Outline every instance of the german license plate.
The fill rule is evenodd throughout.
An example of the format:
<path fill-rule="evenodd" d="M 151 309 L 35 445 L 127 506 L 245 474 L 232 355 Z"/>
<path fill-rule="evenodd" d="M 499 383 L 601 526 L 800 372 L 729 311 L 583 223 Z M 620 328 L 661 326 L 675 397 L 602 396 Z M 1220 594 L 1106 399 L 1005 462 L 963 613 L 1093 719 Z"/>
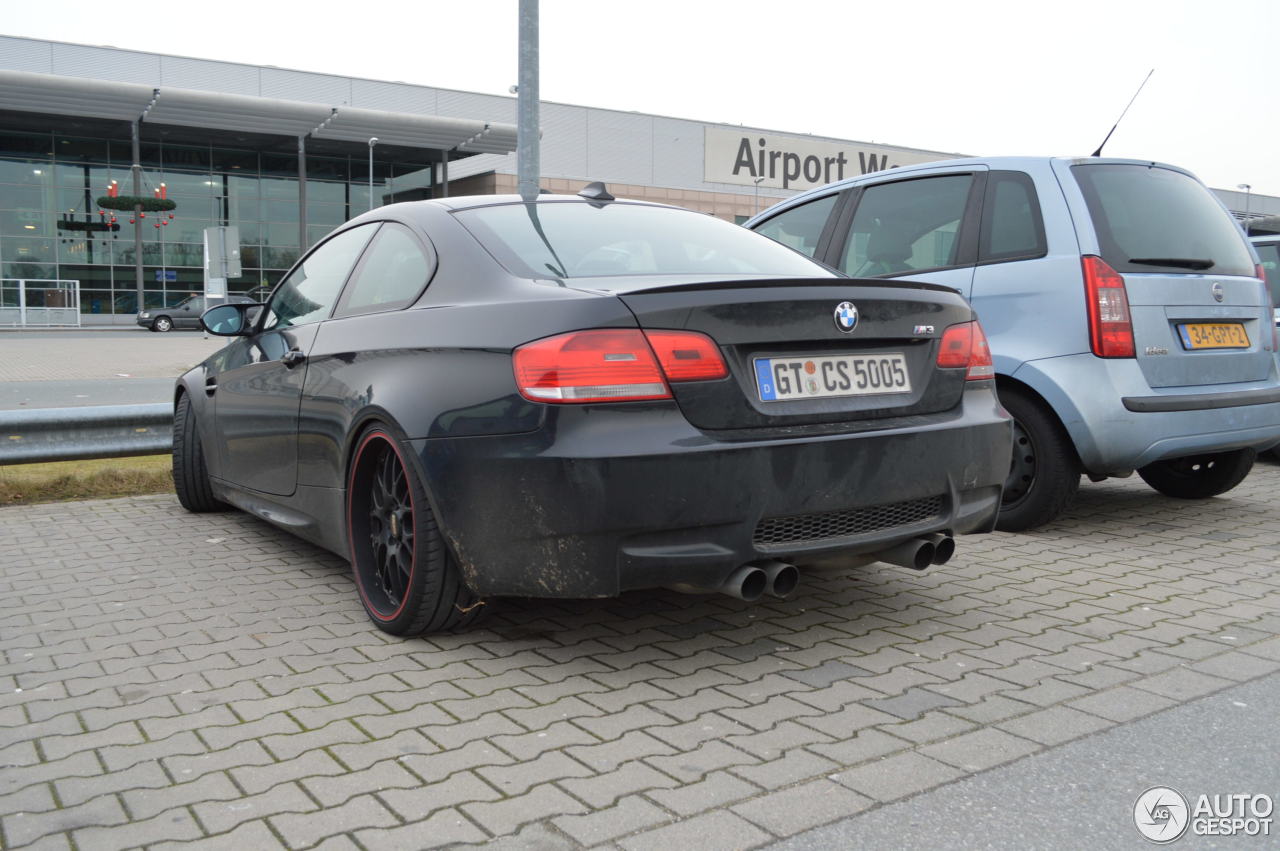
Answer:
<path fill-rule="evenodd" d="M 784 401 L 846 396 L 907 393 L 912 391 L 903 353 L 857 354 L 760 358 L 754 359 L 760 401 Z"/>
<path fill-rule="evenodd" d="M 1177 325 L 1184 349 L 1247 348 L 1251 345 L 1242 323 L 1190 323 Z"/>

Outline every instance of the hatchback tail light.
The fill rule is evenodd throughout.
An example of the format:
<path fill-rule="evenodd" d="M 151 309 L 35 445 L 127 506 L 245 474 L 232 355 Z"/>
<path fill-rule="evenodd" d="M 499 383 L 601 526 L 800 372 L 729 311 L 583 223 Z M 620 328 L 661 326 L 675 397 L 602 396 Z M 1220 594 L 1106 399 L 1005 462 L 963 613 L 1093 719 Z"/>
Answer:
<path fill-rule="evenodd" d="M 1112 358 L 1135 358 L 1135 345 L 1130 311 L 1123 277 L 1098 256 L 1084 255 L 1082 259 L 1091 346 L 1092 351 L 1097 357 Z"/>
<path fill-rule="evenodd" d="M 993 378 L 995 374 L 993 362 L 985 333 L 977 320 L 950 326 L 944 333 L 937 358 L 937 366 L 943 368 L 966 368 L 966 380 L 979 380 Z"/>
<path fill-rule="evenodd" d="M 517 348 L 513 355 L 514 372 L 521 395 L 533 401 L 560 403 L 654 400 L 672 398 L 668 382 L 718 379 L 727 375 L 727 368 L 714 342 L 708 336 L 694 332 L 672 331 L 643 331 L 636 329 L 593 329 L 564 334 L 532 342 Z"/>

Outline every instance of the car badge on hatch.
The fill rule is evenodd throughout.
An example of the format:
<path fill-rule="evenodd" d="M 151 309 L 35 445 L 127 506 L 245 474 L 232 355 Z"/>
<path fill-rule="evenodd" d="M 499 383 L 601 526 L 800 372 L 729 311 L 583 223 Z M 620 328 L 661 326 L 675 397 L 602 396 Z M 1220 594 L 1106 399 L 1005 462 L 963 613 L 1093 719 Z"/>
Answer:
<path fill-rule="evenodd" d="M 835 322 L 840 331 L 847 333 L 853 331 L 858 323 L 859 315 L 856 307 L 852 302 L 845 301 L 836 306 L 834 313 Z"/>
<path fill-rule="evenodd" d="M 1221 282 L 1214 282 L 1211 287 L 1211 293 L 1216 302 L 1220 303 L 1224 300 L 1225 294 L 1224 288 Z"/>

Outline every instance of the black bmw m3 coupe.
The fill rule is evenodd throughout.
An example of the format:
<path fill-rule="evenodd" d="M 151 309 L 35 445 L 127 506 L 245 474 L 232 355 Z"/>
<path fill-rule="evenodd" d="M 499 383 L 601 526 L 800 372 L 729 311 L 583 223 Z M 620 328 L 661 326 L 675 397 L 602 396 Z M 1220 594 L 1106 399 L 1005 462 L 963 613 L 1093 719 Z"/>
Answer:
<path fill-rule="evenodd" d="M 919 570 L 948 559 L 955 535 L 992 529 L 1009 463 L 1011 424 L 997 401 L 985 337 L 968 304 L 953 290 L 920 282 L 846 279 L 791 249 L 729 223 L 679 208 L 615 199 L 596 183 L 577 196 L 447 198 L 386 206 L 351 220 L 309 251 L 262 304 L 229 304 L 210 309 L 202 319 L 209 332 L 231 338 L 228 345 L 178 379 L 175 400 L 174 477 L 179 499 L 192 512 L 238 507 L 351 560 L 360 597 L 373 622 L 388 633 L 410 635 L 466 626 L 490 596 L 605 597 L 648 586 L 725 593 L 747 600 L 790 593 L 807 567 L 883 560 Z"/>

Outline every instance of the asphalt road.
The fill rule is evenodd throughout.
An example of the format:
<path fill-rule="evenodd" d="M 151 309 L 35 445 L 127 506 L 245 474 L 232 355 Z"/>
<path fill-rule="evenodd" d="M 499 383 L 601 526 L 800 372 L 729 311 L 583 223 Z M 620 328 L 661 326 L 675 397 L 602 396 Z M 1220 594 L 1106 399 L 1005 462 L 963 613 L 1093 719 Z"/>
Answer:
<path fill-rule="evenodd" d="M 174 381 L 182 372 L 225 344 L 225 340 L 188 330 L 159 334 L 131 326 L 87 329 L 0 331 L 0 410 L 12 410 L 162 402 L 171 401 Z"/>
<path fill-rule="evenodd" d="M 0 382 L 0 410 L 9 410 L 151 403 L 172 401 L 174 390 L 174 380 L 170 378 L 118 378 L 120 379 Z"/>
<path fill-rule="evenodd" d="M 1133 807 L 1138 796 L 1153 786 L 1168 786 L 1182 793 L 1194 807 L 1198 795 L 1265 794 L 1280 800 L 1280 673 L 1262 678 L 1022 760 L 768 846 L 776 851 L 803 851 L 832 848 L 1026 849 L 1099 848 L 1151 848 L 1133 824 Z M 1194 836 L 1190 830 L 1170 846 L 1182 849 L 1225 848 L 1248 849 L 1276 848 L 1280 840 L 1280 813 L 1275 813 L 1271 836 Z"/>

